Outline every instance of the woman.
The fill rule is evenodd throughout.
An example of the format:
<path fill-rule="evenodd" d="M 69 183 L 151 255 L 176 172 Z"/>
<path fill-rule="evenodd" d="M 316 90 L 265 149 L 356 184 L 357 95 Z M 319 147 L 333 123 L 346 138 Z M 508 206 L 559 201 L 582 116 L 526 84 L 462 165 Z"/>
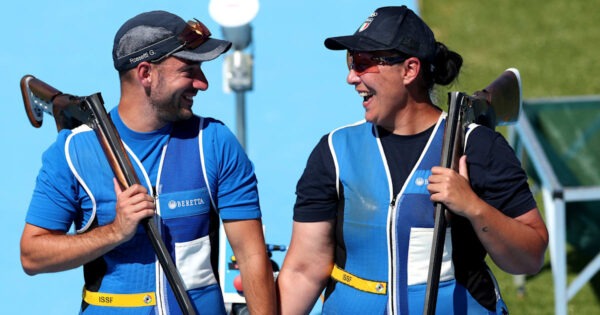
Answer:
<path fill-rule="evenodd" d="M 436 41 L 431 29 L 409 8 L 401 6 L 379 8 L 369 16 L 353 35 L 327 38 L 324 45 L 331 50 L 346 50 L 349 72 L 347 80 L 364 100 L 365 120 L 335 130 L 323 137 L 310 155 L 306 168 L 298 183 L 291 244 L 278 279 L 279 301 L 282 314 L 301 314 L 309 312 L 325 287 L 323 314 L 422 314 L 423 310 L 433 228 L 434 202 L 444 203 L 452 213 L 442 261 L 437 307 L 438 312 L 460 314 L 495 314 L 497 306 L 502 306 L 493 276 L 484 262 L 487 253 L 503 271 L 518 274 L 534 274 L 541 268 L 548 239 L 547 231 L 527 183 L 527 177 L 513 151 L 500 134 L 482 126 L 471 130 L 458 172 L 439 166 L 446 114 L 432 102 L 430 95 L 434 84 L 449 85 L 458 76 L 462 63 L 462 57 Z"/>

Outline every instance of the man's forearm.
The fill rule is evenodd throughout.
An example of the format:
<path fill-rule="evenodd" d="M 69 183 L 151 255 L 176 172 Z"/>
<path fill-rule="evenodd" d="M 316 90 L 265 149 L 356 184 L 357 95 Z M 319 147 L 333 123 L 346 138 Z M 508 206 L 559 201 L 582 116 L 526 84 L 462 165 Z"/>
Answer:
<path fill-rule="evenodd" d="M 242 283 L 245 297 L 251 314 L 276 314 L 276 309 L 275 286 L 271 264 L 265 252 L 265 255 L 258 254 L 250 257 L 244 262 L 240 262 L 240 268 L 242 279 Z"/>
<path fill-rule="evenodd" d="M 55 272 L 76 268 L 97 258 L 116 247 L 120 242 L 118 236 L 114 234 L 109 226 L 98 227 L 84 234 L 69 235 L 62 232 L 45 230 L 35 226 L 27 224 L 25 228 L 21 242 L 21 262 L 26 273 L 32 275 L 40 273 Z"/>

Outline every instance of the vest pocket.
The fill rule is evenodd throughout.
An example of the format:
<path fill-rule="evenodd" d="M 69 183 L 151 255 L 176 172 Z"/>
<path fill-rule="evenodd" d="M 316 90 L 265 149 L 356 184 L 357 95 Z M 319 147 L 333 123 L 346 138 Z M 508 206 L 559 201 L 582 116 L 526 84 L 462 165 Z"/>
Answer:
<path fill-rule="evenodd" d="M 201 238 L 186 242 L 175 243 L 175 258 L 177 267 L 182 277 L 187 290 L 204 287 L 213 284 L 217 283 L 216 279 L 214 275 L 210 261 L 211 246 L 209 236 L 205 236 Z"/>
<path fill-rule="evenodd" d="M 434 228 L 411 228 L 407 261 L 407 285 L 415 285 L 427 283 L 433 235 Z M 449 226 L 446 230 L 440 275 L 440 281 L 454 280 L 454 269 L 452 261 L 452 253 L 451 230 Z"/>

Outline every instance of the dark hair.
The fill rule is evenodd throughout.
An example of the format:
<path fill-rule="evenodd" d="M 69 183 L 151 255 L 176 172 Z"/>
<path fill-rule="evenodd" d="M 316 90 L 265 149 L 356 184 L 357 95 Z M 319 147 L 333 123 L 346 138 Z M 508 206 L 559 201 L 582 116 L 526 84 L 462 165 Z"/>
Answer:
<path fill-rule="evenodd" d="M 457 53 L 448 49 L 442 42 L 436 42 L 436 52 L 433 61 L 430 63 L 425 62 L 424 65 L 423 77 L 425 86 L 429 89 L 433 88 L 434 84 L 444 85 L 448 85 L 454 81 L 458 77 L 463 61 L 462 57 Z"/>

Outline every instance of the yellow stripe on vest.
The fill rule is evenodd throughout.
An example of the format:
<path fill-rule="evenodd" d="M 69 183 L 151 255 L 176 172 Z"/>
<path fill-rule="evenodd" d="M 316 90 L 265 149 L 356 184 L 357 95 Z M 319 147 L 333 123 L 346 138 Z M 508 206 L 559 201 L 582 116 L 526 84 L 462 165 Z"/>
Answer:
<path fill-rule="evenodd" d="M 156 300 L 155 293 L 153 292 L 130 294 L 116 294 L 96 292 L 92 292 L 84 289 L 83 294 L 83 300 L 90 305 L 113 307 L 139 307 L 156 305 Z"/>
<path fill-rule="evenodd" d="M 381 282 L 364 279 L 349 273 L 342 269 L 335 264 L 331 274 L 332 278 L 337 281 L 345 284 L 359 290 L 375 294 L 385 295 L 387 292 L 387 282 Z"/>

